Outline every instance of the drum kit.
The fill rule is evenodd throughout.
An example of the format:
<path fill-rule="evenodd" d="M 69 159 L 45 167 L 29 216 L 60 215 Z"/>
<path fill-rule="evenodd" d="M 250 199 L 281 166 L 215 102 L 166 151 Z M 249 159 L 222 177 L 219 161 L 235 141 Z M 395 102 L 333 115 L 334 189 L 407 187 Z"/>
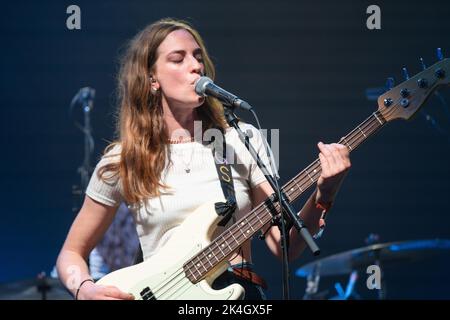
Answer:
<path fill-rule="evenodd" d="M 444 239 L 431 239 L 427 240 L 408 241 L 374 244 L 336 254 L 314 261 L 303 266 L 296 270 L 296 276 L 306 279 L 306 286 L 305 293 L 303 298 L 308 300 L 315 299 L 345 300 L 350 299 L 360 299 L 361 297 L 354 290 L 356 284 L 360 274 L 368 272 L 371 265 L 371 270 L 380 270 L 379 280 L 380 282 L 377 299 L 386 299 L 385 271 L 385 267 L 393 267 L 401 265 L 430 257 L 440 253 L 448 253 L 450 249 L 450 240 Z M 348 284 L 345 291 L 339 283 L 335 284 L 337 295 L 330 298 L 325 297 L 328 292 L 319 292 L 319 284 L 321 277 L 344 276 L 349 276 Z"/>

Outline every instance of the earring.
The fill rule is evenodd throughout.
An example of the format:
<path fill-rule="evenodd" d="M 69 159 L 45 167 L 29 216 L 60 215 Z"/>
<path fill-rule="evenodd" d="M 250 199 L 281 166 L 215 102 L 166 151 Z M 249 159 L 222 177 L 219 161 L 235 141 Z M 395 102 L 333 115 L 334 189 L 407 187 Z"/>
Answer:
<path fill-rule="evenodd" d="M 151 87 L 151 92 L 152 94 L 156 94 L 158 91 L 158 89 L 153 87 Z M 150 82 L 152 83 L 156 83 L 156 81 L 151 75 L 150 77 Z"/>

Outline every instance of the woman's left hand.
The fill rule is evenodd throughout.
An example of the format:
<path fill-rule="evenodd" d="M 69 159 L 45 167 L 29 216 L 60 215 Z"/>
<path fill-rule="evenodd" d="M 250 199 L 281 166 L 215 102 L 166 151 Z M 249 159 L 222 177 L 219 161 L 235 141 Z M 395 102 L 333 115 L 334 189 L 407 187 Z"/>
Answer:
<path fill-rule="evenodd" d="M 317 191 L 316 200 L 325 203 L 332 202 L 337 192 L 351 165 L 348 148 L 341 144 L 334 143 L 330 144 L 325 144 L 319 141 L 318 146 L 320 151 L 319 156 L 322 171 L 317 183 Z"/>

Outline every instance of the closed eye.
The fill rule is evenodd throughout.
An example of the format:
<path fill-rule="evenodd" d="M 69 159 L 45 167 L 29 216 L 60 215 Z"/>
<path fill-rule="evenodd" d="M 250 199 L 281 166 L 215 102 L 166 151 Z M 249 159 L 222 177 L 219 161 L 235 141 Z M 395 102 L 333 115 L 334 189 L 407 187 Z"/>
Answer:
<path fill-rule="evenodd" d="M 186 55 L 186 51 L 184 50 L 176 50 L 174 51 L 173 51 L 168 54 L 169 58 L 169 61 L 173 63 L 178 64 L 182 63 Z M 200 48 L 198 48 L 194 50 L 192 54 L 198 62 L 203 63 L 204 63 L 202 52 Z"/>

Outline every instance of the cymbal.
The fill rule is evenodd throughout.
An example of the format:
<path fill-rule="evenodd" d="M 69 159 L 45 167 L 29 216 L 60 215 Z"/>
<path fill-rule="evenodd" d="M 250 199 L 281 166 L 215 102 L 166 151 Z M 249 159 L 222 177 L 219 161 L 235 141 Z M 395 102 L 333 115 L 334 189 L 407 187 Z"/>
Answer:
<path fill-rule="evenodd" d="M 45 293 L 45 299 L 50 300 L 73 300 L 72 296 L 59 280 L 54 278 L 46 278 L 40 279 L 37 278 L 33 279 L 29 279 L 8 283 L 0 284 L 0 300 L 44 300 L 44 293 L 38 290 L 40 286 Z"/>
<path fill-rule="evenodd" d="M 301 277 L 306 277 L 314 272 L 318 272 L 319 276 L 326 276 L 350 274 L 354 270 L 361 269 L 378 262 L 383 266 L 392 263 L 409 261 L 423 258 L 437 253 L 442 250 L 450 250 L 450 240 L 444 239 L 432 239 L 430 240 L 423 240 L 395 242 L 380 244 L 376 244 L 332 255 L 307 264 L 296 270 L 296 276 Z"/>

